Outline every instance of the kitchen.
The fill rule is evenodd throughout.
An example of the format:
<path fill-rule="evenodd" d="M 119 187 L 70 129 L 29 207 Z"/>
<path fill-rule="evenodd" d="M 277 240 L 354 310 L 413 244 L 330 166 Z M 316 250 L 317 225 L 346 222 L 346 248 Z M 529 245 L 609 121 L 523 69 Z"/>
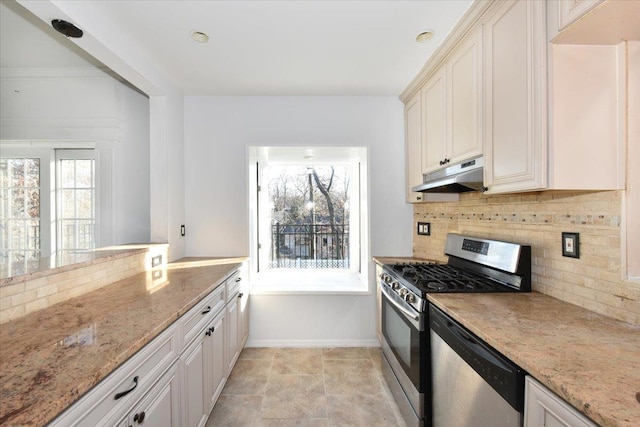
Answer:
<path fill-rule="evenodd" d="M 633 324 L 638 324 L 637 289 L 633 283 L 621 280 L 623 232 L 620 221 L 623 214 L 621 191 L 579 192 L 557 191 L 489 196 L 478 193 L 460 195 L 460 202 L 416 204 L 414 209 L 404 202 L 404 147 L 402 107 L 394 97 L 276 97 L 216 97 L 196 96 L 184 98 L 170 94 L 156 98 L 154 89 L 132 75 L 129 80 L 150 96 L 152 141 L 151 176 L 165 176 L 166 182 L 151 181 L 150 202 L 151 241 L 170 241 L 173 259 L 183 256 L 229 256 L 248 253 L 248 213 L 246 197 L 246 147 L 258 138 L 262 145 L 280 145 L 301 140 L 310 145 L 336 144 L 340 141 L 369 141 L 369 170 L 389 170 L 397 172 L 370 175 L 370 255 L 407 256 L 443 260 L 444 239 L 449 230 L 502 239 L 523 241 L 533 246 L 533 255 L 542 262 L 534 271 L 547 294 Z M 252 295 L 250 345 L 303 341 L 315 346 L 376 345 L 374 296 L 328 295 L 312 298 L 302 295 Z M 580 230 L 583 245 L 582 260 L 563 258 L 560 253 L 560 232 Z M 566 271 L 573 271 L 577 262 L 580 269 L 590 267 L 589 275 L 604 281 L 593 281 L 591 286 L 577 285 Z M 103 24 L 91 21 L 92 15 L 78 6 L 76 22 L 88 30 L 94 24 L 98 33 Z M 431 236 L 413 236 L 416 221 L 429 222 L 432 228 Z M 207 157 L 212 159 L 212 166 L 200 172 L 190 166 Z M 314 313 L 293 327 L 290 321 L 300 312 Z M 344 328 L 344 313 L 359 321 L 349 328 Z M 272 311 L 282 313 L 278 324 L 269 323 L 269 315 Z M 179 224 L 187 224 L 185 240 L 179 236 Z M 203 195 L 200 182 L 221 183 L 212 185 Z M 309 116 L 321 117 L 324 125 L 320 128 Z M 594 257 L 599 254 L 608 254 L 606 263 Z M 118 64 L 108 64 L 125 76 Z M 218 200 L 225 200 L 225 209 L 219 209 Z M 128 57 L 142 71 L 144 65 Z M 178 159 L 184 160 L 184 176 Z M 151 69 L 149 75 L 156 77 L 159 72 Z M 373 282 L 372 263 L 368 282 Z"/>

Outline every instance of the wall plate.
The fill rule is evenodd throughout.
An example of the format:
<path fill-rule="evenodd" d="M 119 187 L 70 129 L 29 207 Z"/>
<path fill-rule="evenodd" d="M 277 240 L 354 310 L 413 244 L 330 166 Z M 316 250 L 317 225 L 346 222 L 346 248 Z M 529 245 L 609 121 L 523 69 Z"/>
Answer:
<path fill-rule="evenodd" d="M 568 257 L 579 258 L 579 233 L 569 232 L 562 232 L 562 256 Z"/>
<path fill-rule="evenodd" d="M 418 222 L 417 225 L 417 234 L 420 235 L 424 235 L 429 236 L 431 230 L 430 223 L 426 222 Z"/>

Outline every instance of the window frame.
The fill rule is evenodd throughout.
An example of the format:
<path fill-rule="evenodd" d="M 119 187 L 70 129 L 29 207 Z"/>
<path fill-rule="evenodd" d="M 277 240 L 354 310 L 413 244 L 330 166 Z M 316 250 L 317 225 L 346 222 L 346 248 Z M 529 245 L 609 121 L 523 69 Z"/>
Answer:
<path fill-rule="evenodd" d="M 62 248 L 62 204 L 60 200 L 62 188 L 61 170 L 58 166 L 62 160 L 93 160 L 93 219 L 94 224 L 93 231 L 93 249 L 96 249 L 99 239 L 98 217 L 100 212 L 99 205 L 99 185 L 96 149 L 86 148 L 54 148 L 55 156 L 55 164 L 54 168 L 55 174 L 55 185 L 54 189 L 55 195 L 55 228 L 56 242 L 55 251 L 65 251 L 69 250 L 74 251 L 92 250 L 90 249 L 66 249 Z M 80 218 L 74 218 L 74 222 L 80 220 Z"/>
<path fill-rule="evenodd" d="M 56 202 L 57 190 L 56 152 L 61 150 L 78 151 L 92 150 L 94 155 L 95 195 L 95 215 L 94 238 L 95 247 L 102 246 L 103 233 L 101 224 L 111 218 L 111 207 L 109 190 L 111 183 L 102 174 L 111 170 L 110 148 L 98 142 L 67 140 L 43 140 L 39 141 L 25 140 L 10 140 L 0 140 L 0 148 L 2 157 L 13 157 L 40 158 L 41 168 L 40 185 L 41 189 L 40 200 L 40 258 L 51 257 L 57 253 L 57 231 L 58 227 Z M 48 170 L 43 173 L 43 164 Z M 45 190 L 42 189 L 45 182 L 47 184 Z M 104 225 L 111 229 L 111 224 Z M 43 224 L 51 225 L 43 228 Z M 47 180 L 43 182 L 43 176 Z"/>
<path fill-rule="evenodd" d="M 366 207 L 367 193 L 367 147 L 279 147 L 251 146 L 249 150 L 249 166 L 250 267 L 253 276 L 251 294 L 370 294 L 367 266 L 367 260 L 369 255 L 368 216 Z M 270 234 L 271 228 L 270 215 L 261 215 L 268 197 L 266 187 L 262 182 L 264 168 L 270 165 L 312 166 L 346 164 L 352 167 L 352 186 L 350 186 L 350 218 L 349 222 L 350 234 L 350 269 L 265 269 L 263 264 L 269 254 L 267 246 L 271 244 Z M 309 159 L 309 152 L 313 152 L 313 158 Z"/>

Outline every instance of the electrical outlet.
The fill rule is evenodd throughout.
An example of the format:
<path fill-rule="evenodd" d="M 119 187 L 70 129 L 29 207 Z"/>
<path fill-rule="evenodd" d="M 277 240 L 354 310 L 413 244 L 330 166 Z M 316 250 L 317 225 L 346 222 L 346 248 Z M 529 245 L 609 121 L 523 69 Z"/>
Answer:
<path fill-rule="evenodd" d="M 155 267 L 162 264 L 162 255 L 158 255 L 151 258 L 151 267 Z"/>
<path fill-rule="evenodd" d="M 579 250 L 580 248 L 579 233 L 571 232 L 562 232 L 562 255 L 566 257 L 580 258 Z"/>
<path fill-rule="evenodd" d="M 430 223 L 426 222 L 418 222 L 417 225 L 417 234 L 420 235 L 424 235 L 429 236 L 431 231 Z"/>

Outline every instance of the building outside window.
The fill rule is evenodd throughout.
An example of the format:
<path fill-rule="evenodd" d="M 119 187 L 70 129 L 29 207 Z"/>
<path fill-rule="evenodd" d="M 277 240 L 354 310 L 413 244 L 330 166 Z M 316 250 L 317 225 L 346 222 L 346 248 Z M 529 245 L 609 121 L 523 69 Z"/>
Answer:
<path fill-rule="evenodd" d="M 257 278 L 253 292 L 300 293 L 310 292 L 317 293 L 368 292 L 367 278 L 362 276 L 361 268 L 367 257 L 366 212 L 362 202 L 366 197 L 366 148 L 361 147 L 252 147 L 250 172 L 251 194 L 251 263 Z"/>

